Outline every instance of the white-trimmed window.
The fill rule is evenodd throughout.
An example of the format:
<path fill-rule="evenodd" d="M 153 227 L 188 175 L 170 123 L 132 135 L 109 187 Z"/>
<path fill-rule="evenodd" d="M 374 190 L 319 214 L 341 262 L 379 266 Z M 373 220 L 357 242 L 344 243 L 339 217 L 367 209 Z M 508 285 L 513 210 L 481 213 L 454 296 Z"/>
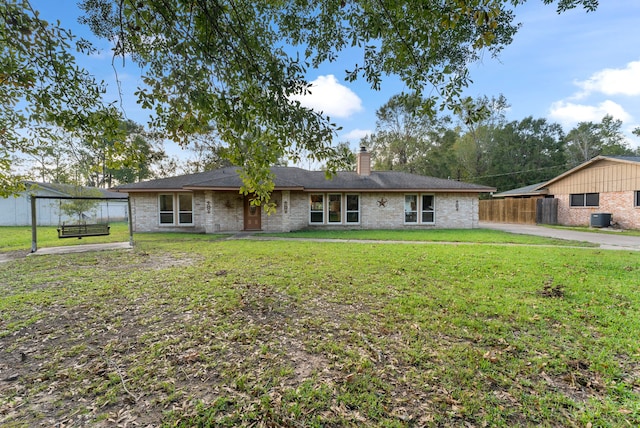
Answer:
<path fill-rule="evenodd" d="M 435 196 L 431 194 L 406 194 L 404 202 L 404 224 L 435 224 Z"/>
<path fill-rule="evenodd" d="M 635 203 L 635 207 L 640 207 L 640 190 L 636 191 L 635 190 L 634 199 Z"/>
<path fill-rule="evenodd" d="M 359 195 L 353 194 L 347 194 L 346 197 L 346 223 L 360 223 L 360 214 Z"/>
<path fill-rule="evenodd" d="M 182 225 L 193 224 L 193 199 L 192 194 L 178 194 L 178 223 Z"/>
<path fill-rule="evenodd" d="M 348 194 L 331 193 L 327 194 L 310 194 L 310 203 L 309 224 L 356 224 L 360 222 L 360 210 L 359 195 L 355 194 Z"/>
<path fill-rule="evenodd" d="M 324 223 L 324 194 L 311 194 L 310 197 L 310 223 Z"/>
<path fill-rule="evenodd" d="M 328 194 L 328 223 L 342 223 L 342 194 Z"/>
<path fill-rule="evenodd" d="M 159 194 L 159 221 L 161 225 L 193 225 L 193 194 L 182 193 L 178 194 Z"/>
<path fill-rule="evenodd" d="M 404 223 L 418 223 L 418 195 L 405 195 L 404 212 Z"/>
<path fill-rule="evenodd" d="M 160 224 L 174 224 L 174 203 L 173 205 L 174 198 L 173 194 L 160 194 L 159 197 L 159 218 Z"/>
<path fill-rule="evenodd" d="M 434 223 L 435 221 L 434 196 L 435 195 L 422 195 L 421 202 L 421 223 Z"/>

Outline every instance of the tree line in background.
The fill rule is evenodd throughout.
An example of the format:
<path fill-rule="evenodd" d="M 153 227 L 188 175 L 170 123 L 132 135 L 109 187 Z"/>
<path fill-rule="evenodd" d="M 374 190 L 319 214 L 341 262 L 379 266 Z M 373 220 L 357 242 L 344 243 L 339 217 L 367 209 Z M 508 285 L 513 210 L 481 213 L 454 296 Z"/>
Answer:
<path fill-rule="evenodd" d="M 79 136 L 74 133 L 65 132 L 63 128 L 51 128 L 48 133 L 55 134 L 55 138 L 42 138 L 28 150 L 18 162 L 30 170 L 26 177 L 36 181 L 50 183 L 70 184 L 102 188 L 109 188 L 118 184 L 135 182 L 155 177 L 162 173 L 163 163 L 167 158 L 162 145 L 162 141 L 158 135 L 145 130 L 143 126 L 128 120 L 119 122 L 118 132 L 110 135 L 87 135 Z"/>
<path fill-rule="evenodd" d="M 400 94 L 394 96 L 376 112 L 377 120 L 375 132 L 360 142 L 372 152 L 374 169 L 404 171 L 423 175 L 447 178 L 491 186 L 503 191 L 546 181 L 598 155 L 640 156 L 640 148 L 635 150 L 630 147 L 622 131 L 622 122 L 606 115 L 599 123 L 582 122 L 565 134 L 561 126 L 541 118 L 536 119 L 530 116 L 518 121 L 507 121 L 505 113 L 510 106 L 504 96 L 466 99 L 466 108 L 457 114 L 455 120 L 448 116 L 435 117 L 421 112 L 422 101 L 418 95 Z M 470 120 L 468 111 L 481 112 L 480 119 Z"/>
<path fill-rule="evenodd" d="M 521 120 L 507 121 L 505 114 L 510 106 L 504 96 L 467 99 L 467 108 L 481 113 L 481 119 L 470 120 L 464 111 L 453 118 L 449 116 L 435 116 L 421 112 L 422 102 L 417 95 L 400 94 L 392 97 L 377 112 L 376 131 L 359 143 L 373 153 L 373 169 L 403 171 L 423 175 L 458 180 L 491 186 L 503 191 L 546 181 L 598 155 L 640 156 L 640 149 L 631 149 L 622 131 L 622 122 L 606 115 L 599 123 L 581 122 L 566 134 L 560 125 L 541 118 L 527 117 Z M 213 134 L 193 141 L 187 150 L 188 158 L 183 160 L 167 156 L 163 148 L 161 135 L 143 130 L 142 126 L 130 121 L 120 123 L 121 139 L 102 138 L 78 139 L 70 135 L 40 144 L 30 155 L 32 179 L 43 182 L 66 183 L 106 188 L 121 184 L 174 175 L 200 172 L 232 165 L 226 155 L 227 146 Z M 355 155 L 347 142 L 336 145 L 336 151 L 348 168 L 355 169 Z M 287 158 L 281 158 L 273 165 L 287 165 Z"/>

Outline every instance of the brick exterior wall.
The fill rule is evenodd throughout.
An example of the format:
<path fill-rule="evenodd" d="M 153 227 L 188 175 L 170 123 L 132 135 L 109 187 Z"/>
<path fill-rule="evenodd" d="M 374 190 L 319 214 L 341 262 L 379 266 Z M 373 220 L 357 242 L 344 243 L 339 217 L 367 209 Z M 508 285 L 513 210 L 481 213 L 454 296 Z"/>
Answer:
<path fill-rule="evenodd" d="M 404 224 L 404 193 L 360 193 L 360 224 L 339 224 L 309 225 L 309 193 L 296 192 L 291 195 L 291 213 L 289 217 L 289 230 L 295 230 L 315 228 L 330 229 L 368 229 L 441 228 L 457 228 L 466 229 L 478 227 L 478 207 L 479 203 L 477 194 L 435 194 L 435 224 Z M 382 206 L 378 202 L 384 199 L 386 203 Z"/>
<path fill-rule="evenodd" d="M 193 225 L 188 226 L 166 225 L 160 225 L 159 218 L 159 202 L 157 193 L 131 193 L 130 197 L 132 209 L 132 224 L 134 232 L 182 232 L 205 233 L 204 222 L 205 202 L 203 193 L 197 193 L 193 195 Z M 169 194 L 168 192 L 162 194 Z"/>
<path fill-rule="evenodd" d="M 449 194 L 436 194 L 434 199 L 435 217 L 435 224 L 404 224 L 404 193 L 360 193 L 360 224 L 309 225 L 309 193 L 284 191 L 275 191 L 272 196 L 272 200 L 276 205 L 276 212 L 268 216 L 263 208 L 261 214 L 262 230 L 266 232 L 285 232 L 310 228 L 353 229 L 392 229 L 409 228 L 413 229 L 444 228 L 457 228 L 466 229 L 478 227 L 478 198 L 476 194 L 453 193 Z M 237 232 L 244 230 L 244 197 L 235 192 L 222 192 L 206 191 L 193 193 L 194 209 L 194 226 L 159 225 L 159 214 L 158 193 L 131 193 L 133 227 L 135 232 L 181 231 L 199 233 Z"/>
<path fill-rule="evenodd" d="M 570 194 L 554 195 L 558 200 L 558 223 L 567 226 L 591 226 L 591 213 L 611 213 L 613 222 L 617 223 L 622 229 L 640 229 L 640 207 L 634 207 L 634 191 L 628 191 L 624 192 L 607 192 L 599 194 L 599 207 L 570 207 Z"/>

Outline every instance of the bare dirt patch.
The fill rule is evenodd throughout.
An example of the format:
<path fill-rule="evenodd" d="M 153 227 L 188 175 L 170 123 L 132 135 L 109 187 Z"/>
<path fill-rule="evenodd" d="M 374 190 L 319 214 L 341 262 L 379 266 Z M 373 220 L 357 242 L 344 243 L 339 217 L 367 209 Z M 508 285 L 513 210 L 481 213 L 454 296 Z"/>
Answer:
<path fill-rule="evenodd" d="M 98 305 L 49 305 L 41 318 L 0 338 L 0 423 L 51 426 L 99 426 L 158 425 L 166 412 L 175 412 L 186 418 L 193 414 L 197 402 L 210 403 L 223 396 L 249 407 L 254 399 L 239 382 L 255 385 L 272 376 L 280 378 L 277 395 L 284 395 L 286 389 L 294 388 L 313 376 L 328 377 L 335 375 L 328 370 L 330 363 L 325 357 L 309 352 L 304 343 L 291 328 L 304 317 L 288 296 L 259 283 L 238 286 L 243 290 L 239 305 L 231 313 L 221 314 L 212 309 L 189 310 L 175 303 L 158 305 L 144 296 L 132 300 L 122 299 L 115 291 L 113 298 Z M 193 265 L 197 259 L 170 255 L 141 255 L 131 265 L 120 267 L 125 271 L 139 268 L 154 270 Z"/>
<path fill-rule="evenodd" d="M 195 254 L 180 253 L 180 254 L 170 253 L 160 254 L 156 253 L 152 254 L 145 252 L 139 252 L 138 255 L 140 259 L 137 263 L 130 264 L 125 267 L 128 270 L 146 269 L 153 270 L 167 269 L 177 267 L 185 267 L 195 265 L 202 261 L 202 257 Z"/>
<path fill-rule="evenodd" d="M 11 251 L 7 252 L 0 252 L 0 263 L 2 263 L 21 259 L 27 256 L 29 252 L 27 251 Z"/>

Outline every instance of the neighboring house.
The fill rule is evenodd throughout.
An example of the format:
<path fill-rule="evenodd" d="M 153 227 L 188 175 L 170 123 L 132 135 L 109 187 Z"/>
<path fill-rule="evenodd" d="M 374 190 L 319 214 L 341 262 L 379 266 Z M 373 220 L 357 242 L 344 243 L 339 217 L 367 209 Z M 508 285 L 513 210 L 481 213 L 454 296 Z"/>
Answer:
<path fill-rule="evenodd" d="M 640 157 L 612 156 L 598 156 L 546 182 L 510 191 L 494 194 L 495 199 L 501 197 L 506 199 L 517 198 L 553 198 L 557 200 L 557 224 L 569 226 L 588 226 L 592 224 L 592 215 L 611 214 L 613 224 L 625 229 L 640 229 Z"/>
<path fill-rule="evenodd" d="M 591 224 L 591 214 L 598 213 L 612 213 L 612 221 L 623 229 L 640 229 L 640 157 L 606 156 L 598 156 L 543 184 L 548 193 L 558 200 L 558 224 L 570 226 L 582 226 Z"/>
<path fill-rule="evenodd" d="M 14 197 L 0 198 L 0 226 L 26 226 L 31 225 L 31 195 L 53 197 L 73 197 L 77 192 L 77 185 L 25 182 L 27 190 Z M 115 200 L 113 201 L 97 201 L 95 205 L 82 213 L 83 220 L 88 222 L 103 221 L 124 221 L 128 218 L 127 213 L 127 201 Z M 79 219 L 69 217 L 60 210 L 60 204 L 65 202 L 61 199 L 36 199 L 36 220 L 38 226 L 56 226 L 63 223 L 74 223 Z M 97 197 L 112 198 L 127 198 L 126 194 L 113 192 L 102 189 L 86 188 L 82 189 L 90 189 L 96 192 Z"/>
<path fill-rule="evenodd" d="M 258 206 L 251 205 L 251 197 L 239 194 L 242 183 L 236 166 L 200 173 L 119 186 L 114 190 L 128 192 L 132 206 L 133 231 L 188 231 L 204 233 L 250 231 L 284 232 L 315 228 L 340 229 L 456 228 L 478 228 L 478 197 L 480 193 L 496 191 L 491 187 L 392 171 L 370 171 L 370 153 L 363 150 L 357 154 L 357 172 L 340 172 L 328 180 L 323 171 L 311 171 L 289 167 L 272 167 L 275 187 L 270 198 L 276 207 L 275 213 L 268 215 Z"/>

